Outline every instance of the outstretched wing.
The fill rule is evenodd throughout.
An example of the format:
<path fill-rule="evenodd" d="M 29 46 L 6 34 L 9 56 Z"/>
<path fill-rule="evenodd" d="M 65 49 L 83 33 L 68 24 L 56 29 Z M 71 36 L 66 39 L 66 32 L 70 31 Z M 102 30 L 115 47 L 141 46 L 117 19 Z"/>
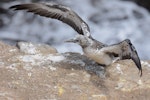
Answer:
<path fill-rule="evenodd" d="M 90 30 L 88 25 L 73 11 L 69 8 L 64 6 L 50 3 L 29 3 L 27 4 L 21 4 L 15 5 L 10 7 L 10 9 L 19 10 L 26 10 L 27 12 L 31 12 L 35 14 L 37 14 L 41 16 L 44 16 L 50 18 L 57 19 L 69 25 L 80 34 L 83 35 L 85 35 L 89 37 L 90 35 Z"/>
<path fill-rule="evenodd" d="M 125 49 L 124 49 L 122 53 L 123 55 L 122 54 L 122 59 L 132 59 L 136 65 L 139 70 L 140 71 L 141 71 L 140 77 L 141 75 L 142 77 L 142 68 L 141 64 L 140 59 L 137 52 L 135 48 L 129 39 L 124 40 L 129 44 L 127 45 L 125 45 Z M 123 46 L 123 47 L 124 47 L 124 46 Z"/>
<path fill-rule="evenodd" d="M 109 46 L 102 48 L 104 52 L 110 55 L 118 56 L 121 60 L 126 59 L 132 59 L 141 73 L 140 76 L 142 76 L 142 69 L 140 59 L 135 48 L 132 43 L 131 43 L 129 39 L 127 39 L 117 44 Z"/>

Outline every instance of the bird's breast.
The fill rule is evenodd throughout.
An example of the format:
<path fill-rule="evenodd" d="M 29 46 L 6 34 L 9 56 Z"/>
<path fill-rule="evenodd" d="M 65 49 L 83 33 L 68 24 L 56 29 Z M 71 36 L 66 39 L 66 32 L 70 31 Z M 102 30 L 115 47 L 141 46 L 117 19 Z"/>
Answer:
<path fill-rule="evenodd" d="M 111 64 L 112 62 L 112 58 L 102 50 L 101 49 L 99 50 L 100 49 L 87 48 L 83 50 L 85 55 L 89 58 L 102 65 L 106 65 L 106 66 Z"/>

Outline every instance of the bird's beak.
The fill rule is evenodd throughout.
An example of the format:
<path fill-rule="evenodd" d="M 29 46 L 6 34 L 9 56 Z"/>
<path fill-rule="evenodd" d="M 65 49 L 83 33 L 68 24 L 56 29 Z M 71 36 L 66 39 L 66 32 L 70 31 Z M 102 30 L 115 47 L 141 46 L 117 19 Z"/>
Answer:
<path fill-rule="evenodd" d="M 71 42 L 75 43 L 77 41 L 74 39 L 70 39 L 65 41 L 66 42 Z"/>

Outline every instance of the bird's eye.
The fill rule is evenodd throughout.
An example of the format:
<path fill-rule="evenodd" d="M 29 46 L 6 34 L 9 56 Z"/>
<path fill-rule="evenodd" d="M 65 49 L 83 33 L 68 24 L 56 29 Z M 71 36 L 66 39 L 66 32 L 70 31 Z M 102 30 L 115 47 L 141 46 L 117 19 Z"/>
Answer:
<path fill-rule="evenodd" d="M 79 40 L 76 40 L 76 42 L 79 42 Z"/>

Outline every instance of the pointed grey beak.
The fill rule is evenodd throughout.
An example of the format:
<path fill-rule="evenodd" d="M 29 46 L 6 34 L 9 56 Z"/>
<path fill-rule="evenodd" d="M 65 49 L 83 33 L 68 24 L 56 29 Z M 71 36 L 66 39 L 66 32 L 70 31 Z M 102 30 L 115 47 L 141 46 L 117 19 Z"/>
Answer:
<path fill-rule="evenodd" d="M 65 41 L 66 42 L 71 42 L 76 43 L 76 40 L 74 39 L 70 39 Z"/>

